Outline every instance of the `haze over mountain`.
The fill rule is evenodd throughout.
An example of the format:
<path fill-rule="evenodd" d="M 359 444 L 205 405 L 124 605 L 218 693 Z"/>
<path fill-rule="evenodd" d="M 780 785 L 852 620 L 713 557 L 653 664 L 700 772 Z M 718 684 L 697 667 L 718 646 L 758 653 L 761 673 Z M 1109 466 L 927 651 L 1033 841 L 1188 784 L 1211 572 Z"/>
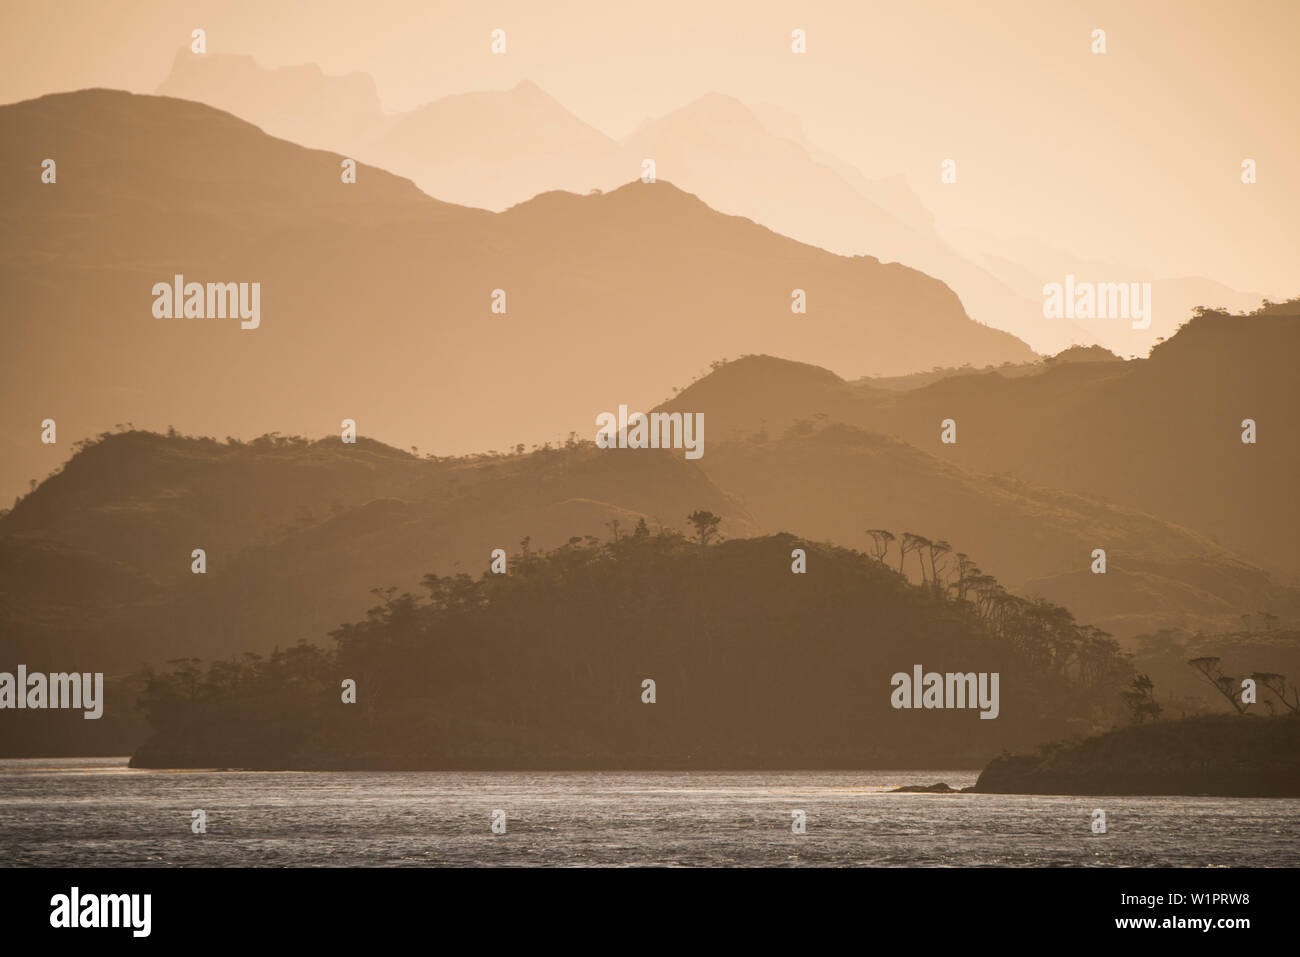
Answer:
<path fill-rule="evenodd" d="M 423 458 L 363 438 L 357 443 L 264 436 L 247 444 L 127 431 L 82 444 L 72 461 L 0 517 L 0 658 L 52 670 L 68 665 L 106 670 L 115 701 L 138 694 L 137 666 L 193 656 L 224 660 L 287 648 L 322 636 L 404 590 L 416 590 L 424 574 L 476 576 L 498 547 L 515 553 L 619 539 L 644 521 L 651 530 L 683 528 L 687 514 L 701 509 L 717 515 L 725 538 L 750 538 L 749 555 L 762 551 L 751 536 L 794 529 L 769 558 L 784 576 L 791 546 L 826 541 L 872 551 L 870 528 L 890 528 L 897 536 L 881 560 L 933 592 L 936 568 L 945 594 L 989 586 L 988 572 L 1014 595 L 1062 604 L 1089 635 L 1098 626 L 1141 655 L 1141 668 L 1183 697 L 1163 700 L 1189 714 L 1207 707 L 1183 664 L 1190 652 L 1225 655 L 1237 667 L 1289 672 L 1295 662 L 1300 592 L 1187 527 L 1091 495 L 1058 491 L 958 464 L 955 447 L 921 448 L 928 430 L 918 427 L 911 443 L 843 422 L 890 407 L 902 422 L 907 401 L 955 389 L 1005 404 L 1013 388 L 1051 414 L 1071 390 L 1094 400 L 1156 364 L 1163 379 L 1186 381 L 1207 351 L 1225 357 L 1221 377 L 1254 348 L 1284 356 L 1297 318 L 1280 305 L 1274 317 L 1201 317 L 1143 365 L 1080 349 L 1039 366 L 1007 366 L 1005 374 L 963 372 L 911 389 L 851 385 L 825 369 L 757 355 L 723 364 L 660 408 L 703 408 L 716 426 L 705 457 L 691 462 L 672 450 L 602 450 L 572 439 L 561 447 L 452 459 Z M 116 753 L 136 747 L 144 732 L 136 716 L 118 711 L 88 739 L 74 722 L 18 723 L 46 748 Z M 1105 455 L 1109 442 L 1085 422 L 1072 453 L 1077 461 Z M 905 531 L 951 546 L 949 553 L 898 553 Z M 1262 487 L 1257 506 L 1285 529 L 1295 520 Z M 1092 548 L 1108 549 L 1107 574 L 1091 574 Z M 990 615 L 1006 595 L 995 586 L 978 604 Z M 206 575 L 192 574 L 193 548 L 205 549 Z M 1179 469 L 1177 441 L 1155 449 Z M 1033 440 L 1035 432 L 1017 422 L 1012 433 Z M 1242 619 L 1265 624 L 1239 637 Z M 750 434 L 735 426 L 755 418 L 759 427 Z M 1039 604 L 1032 606 L 1049 622 L 1057 614 Z M 1207 388 L 1211 407 L 1223 394 Z"/>
<path fill-rule="evenodd" d="M 408 113 L 386 117 L 357 149 L 371 163 L 410 177 L 424 192 L 462 204 L 500 210 L 556 189 L 583 194 L 596 187 L 615 188 L 637 178 L 636 168 L 628 163 L 617 143 L 577 118 L 533 83 L 523 82 L 509 90 L 468 93 L 441 98 Z"/>
<path fill-rule="evenodd" d="M 757 528 L 740 507 L 686 460 L 665 450 L 636 455 L 601 453 L 589 444 L 522 455 L 431 461 L 366 440 L 347 446 L 336 437 L 313 441 L 265 437 L 244 445 L 128 431 L 93 443 L 0 520 L 0 606 L 4 611 L 5 654 L 23 660 L 53 661 L 75 651 L 100 667 L 119 668 L 179 655 L 223 656 L 315 639 L 374 604 L 373 588 L 415 589 L 425 573 L 478 575 L 496 547 L 514 551 L 525 537 L 538 549 L 561 546 L 573 536 L 609 537 L 611 520 L 628 530 L 642 517 L 653 527 L 681 528 L 689 511 L 704 508 L 726 517 L 722 527 L 729 536 L 753 535 Z M 207 574 L 192 574 L 192 549 L 206 550 Z"/>
<path fill-rule="evenodd" d="M 765 352 L 821 364 L 847 376 L 903 373 L 940 365 L 1028 361 L 1034 354 L 1018 339 L 971 321 L 948 286 L 903 265 L 836 256 L 718 212 L 667 182 L 635 183 L 597 197 L 550 192 L 499 215 L 433 200 L 399 177 L 364 166 L 352 186 L 340 182 L 341 157 L 272 138 L 229 114 L 183 100 L 91 89 L 0 107 L 0 168 L 6 194 L 1 213 L 5 310 L 25 323 L 0 361 L 5 418 L 0 493 L 9 496 L 65 459 L 69 443 L 126 422 L 160 431 L 175 422 L 200 433 L 250 436 L 272 431 L 322 435 L 352 417 L 362 435 L 448 454 L 593 433 L 595 415 L 624 403 L 645 409 L 713 360 L 744 352 Z M 244 331 L 235 320 L 156 319 L 153 287 L 179 274 L 188 282 L 261 283 L 261 327 Z M 58 422 L 59 445 L 40 444 L 40 423 L 48 417 Z M 40 162 L 57 156 L 57 183 L 40 182 Z M 793 289 L 807 290 L 808 314 L 791 314 Z M 491 312 L 497 289 L 507 294 L 505 315 Z"/>
<path fill-rule="evenodd" d="M 1019 297 L 1035 302 L 1042 324 L 1067 323 L 1071 333 L 1085 332 L 1076 339 L 1079 343 L 1100 342 L 1123 356 L 1145 356 L 1160 339 L 1169 337 L 1200 307 L 1242 313 L 1258 308 L 1265 297 L 1257 292 L 1237 290 L 1210 278 L 1195 276 L 1169 276 L 1137 265 L 1091 259 L 1061 249 L 1039 237 L 1005 237 L 983 228 L 963 227 L 945 233 L 945 237 L 970 260 L 988 271 Z M 1138 330 L 1121 320 L 1041 320 L 1042 286 L 1049 282 L 1064 283 L 1068 273 L 1081 282 L 1151 282 L 1152 313 L 1150 327 Z"/>
<path fill-rule="evenodd" d="M 1007 478 L 980 475 L 888 437 L 842 424 L 794 428 L 785 436 L 718 442 L 696 463 L 667 450 L 598 450 L 588 442 L 503 456 L 431 461 L 375 443 L 264 437 L 247 444 L 134 432 L 109 435 L 90 445 L 0 520 L 0 655 L 52 668 L 69 656 L 110 673 L 182 656 L 221 657 L 312 640 L 375 604 L 372 588 L 415 589 L 424 573 L 478 575 L 496 548 L 554 548 L 576 536 L 607 540 L 644 519 L 651 528 L 684 528 L 686 515 L 701 508 L 720 516 L 728 539 L 797 528 L 802 541 L 824 540 L 868 548 L 867 527 L 909 531 L 952 544 L 944 579 L 951 582 L 959 551 L 1016 593 L 1066 603 L 1080 621 L 1125 637 L 1166 628 L 1212 631 L 1248 612 L 1266 611 L 1287 622 L 1300 618 L 1300 595 L 1185 528 L 1084 496 L 1041 489 Z M 884 560 L 919 582 L 923 572 L 914 553 L 901 563 L 895 546 Z M 1109 551 L 1109 573 L 1097 577 L 1086 570 L 1099 541 Z M 194 548 L 205 550 L 206 575 L 192 574 Z M 786 390 L 778 369 L 767 378 Z"/>
<path fill-rule="evenodd" d="M 253 57 L 234 54 L 193 55 L 187 48 L 177 51 L 171 70 L 157 91 L 161 95 L 206 103 L 245 119 L 275 136 L 312 148 L 354 148 L 375 134 L 376 126 L 384 122 L 384 111 L 371 75 L 359 72 L 344 76 L 325 75 L 317 64 L 304 64 L 274 68 L 261 67 Z"/>
<path fill-rule="evenodd" d="M 1052 350 L 1090 337 L 1086 331 L 1062 319 L 1048 326 L 1042 320 L 1040 298 L 1017 296 L 986 271 L 957 255 L 935 234 L 933 220 L 901 176 L 873 182 L 805 141 L 796 117 L 770 108 L 756 112 L 732 97 L 712 93 L 643 126 L 620 144 L 583 122 L 532 83 L 522 82 L 510 90 L 452 95 L 407 113 L 386 115 L 359 93 L 354 78 L 325 77 L 315 65 L 262 72 L 249 57 L 214 54 L 195 56 L 182 49 L 158 93 L 211 104 L 292 141 L 339 150 L 410 178 L 426 193 L 453 202 L 500 211 L 548 190 L 612 189 L 639 178 L 646 158 L 655 160 L 657 175 L 700 197 L 720 211 L 748 217 L 784 235 L 845 255 L 869 255 L 915 267 L 952 285 L 973 317 Z"/>
<path fill-rule="evenodd" d="M 655 159 L 657 174 L 723 212 L 744 216 L 787 236 L 844 255 L 870 255 L 916 268 L 952 286 L 972 318 L 1016 335 L 1040 351 L 1055 352 L 1074 344 L 1101 343 L 1122 355 L 1145 355 L 1156 341 L 1171 334 L 1199 305 L 1237 310 L 1257 307 L 1262 297 L 1201 277 L 1163 277 L 1145 265 L 1088 261 L 1058 249 L 1041 237 L 1008 239 L 991 230 L 962 227 L 944 235 L 902 174 L 873 180 L 807 140 L 798 116 L 770 105 L 750 106 L 731 96 L 712 92 L 644 124 L 620 143 L 580 119 L 530 81 L 507 90 L 451 95 L 406 113 L 384 114 L 366 76 L 329 77 L 313 64 L 276 70 L 261 68 L 249 57 L 220 54 L 194 55 L 182 49 L 158 92 L 215 105 L 293 142 L 338 150 L 412 179 L 426 193 L 451 202 L 502 210 L 548 190 L 612 189 L 641 176 L 643 159 Z M 1063 281 L 1067 273 L 1094 282 L 1151 282 L 1154 307 L 1150 328 L 1134 329 L 1128 319 L 1050 319 L 1043 316 L 1043 284 Z"/>
<path fill-rule="evenodd" d="M 640 163 L 609 137 L 579 119 L 532 82 L 521 82 L 508 90 L 452 94 L 403 113 L 384 113 L 369 76 L 334 77 L 323 74 L 315 64 L 273 70 L 260 67 L 252 57 L 224 54 L 196 56 L 181 49 L 157 93 L 205 103 L 249 121 L 272 135 L 312 147 L 331 149 L 407 177 L 429 195 L 457 204 L 501 211 L 553 189 L 584 193 L 594 188 L 613 188 L 640 178 Z"/>
<path fill-rule="evenodd" d="M 1038 374 L 985 372 L 956 374 L 913 389 L 874 388 L 869 379 L 853 385 L 826 371 L 757 356 L 733 362 L 674 397 L 664 408 L 703 410 L 717 440 L 765 431 L 777 436 L 801 420 L 827 419 L 900 438 L 920 450 L 963 468 L 1107 501 L 1195 531 L 1241 557 L 1274 572 L 1280 583 L 1295 584 L 1300 567 L 1295 531 L 1300 515 L 1294 490 L 1300 485 L 1300 428 L 1294 416 L 1300 405 L 1300 387 L 1293 370 L 1300 352 L 1300 303 L 1290 302 L 1244 317 L 1206 313 L 1154 350 L 1149 359 L 1130 361 L 1060 361 L 1041 363 Z M 1242 422 L 1249 417 L 1258 424 L 1257 444 L 1242 443 Z M 941 443 L 942 421 L 956 421 L 956 444 Z M 714 455 L 705 462 L 706 470 L 720 460 Z"/>

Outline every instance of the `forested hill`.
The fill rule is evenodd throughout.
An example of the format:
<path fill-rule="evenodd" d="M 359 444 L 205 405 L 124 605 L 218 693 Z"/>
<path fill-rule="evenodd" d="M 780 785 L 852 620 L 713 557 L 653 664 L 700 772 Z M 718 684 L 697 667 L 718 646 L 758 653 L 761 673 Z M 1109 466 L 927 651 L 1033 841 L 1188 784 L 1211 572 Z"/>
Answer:
<path fill-rule="evenodd" d="M 907 579 L 864 553 L 778 536 L 711 542 L 707 514 L 697 541 L 674 532 L 651 533 L 643 523 L 605 543 L 582 537 L 548 553 L 523 550 L 509 558 L 505 573 L 426 577 L 423 596 L 380 590 L 380 602 L 365 619 L 336 629 L 329 650 L 311 644 L 204 665 L 193 658 L 150 678 L 141 702 L 154 733 L 133 759 L 134 766 L 231 766 L 269 768 L 673 768 L 978 766 L 1002 750 L 1110 726 L 1132 671 L 1107 636 L 1075 624 L 1066 610 L 985 589 L 961 599 Z M 981 720 L 979 708 L 894 709 L 891 676 L 920 664 L 926 671 L 999 673 L 998 717 Z M 796 548 L 806 555 L 806 572 L 795 573 Z M 355 681 L 355 703 L 344 702 L 346 680 Z"/>

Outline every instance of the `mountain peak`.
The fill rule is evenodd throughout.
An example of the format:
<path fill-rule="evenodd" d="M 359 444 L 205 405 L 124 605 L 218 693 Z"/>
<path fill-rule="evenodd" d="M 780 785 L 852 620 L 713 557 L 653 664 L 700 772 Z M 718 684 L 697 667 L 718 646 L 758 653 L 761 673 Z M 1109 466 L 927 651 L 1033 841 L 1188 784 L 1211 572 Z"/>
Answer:
<path fill-rule="evenodd" d="M 666 116 L 665 120 L 676 117 L 703 120 L 712 124 L 739 125 L 747 125 L 761 128 L 762 124 L 757 115 L 743 102 L 735 97 L 717 92 L 709 92 Z"/>

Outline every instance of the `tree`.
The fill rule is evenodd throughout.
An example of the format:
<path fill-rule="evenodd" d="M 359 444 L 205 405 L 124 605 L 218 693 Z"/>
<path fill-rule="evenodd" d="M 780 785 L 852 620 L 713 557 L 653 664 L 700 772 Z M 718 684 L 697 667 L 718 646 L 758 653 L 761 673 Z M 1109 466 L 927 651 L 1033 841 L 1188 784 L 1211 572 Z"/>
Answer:
<path fill-rule="evenodd" d="M 906 554 L 910 551 L 916 551 L 921 566 L 922 582 L 926 581 L 924 562 L 922 550 L 930 544 L 928 539 L 910 532 L 904 532 L 902 542 L 900 546 L 900 572 L 904 572 L 904 562 Z"/>
<path fill-rule="evenodd" d="M 883 529 L 868 529 L 865 533 L 872 537 L 872 553 L 875 558 L 883 564 L 885 556 L 888 550 L 889 544 L 895 540 L 895 536 L 887 530 Z"/>
<path fill-rule="evenodd" d="M 936 589 L 938 591 L 940 587 L 939 568 L 937 565 L 937 559 L 951 552 L 951 545 L 947 542 L 943 540 L 938 540 L 933 542 L 927 542 L 926 546 L 930 555 L 932 579 Z"/>
<path fill-rule="evenodd" d="M 1131 719 L 1135 723 L 1142 723 L 1149 715 L 1153 720 L 1159 717 L 1162 707 L 1154 700 L 1153 691 L 1153 683 L 1147 674 L 1140 674 L 1134 678 L 1129 690 L 1121 692 L 1121 696 L 1129 710 Z"/>
<path fill-rule="evenodd" d="M 959 600 L 965 601 L 972 576 L 981 574 L 980 568 L 964 553 L 956 553 L 958 565 L 958 580 L 949 586 L 956 589 Z"/>
<path fill-rule="evenodd" d="M 705 510 L 697 510 L 686 517 L 696 530 L 696 540 L 703 546 L 708 545 L 717 535 L 721 517 Z"/>
<path fill-rule="evenodd" d="M 900 561 L 899 572 L 903 573 L 905 558 L 907 553 L 914 548 L 914 544 L 915 536 L 908 532 L 904 532 L 902 539 L 899 541 Z"/>
<path fill-rule="evenodd" d="M 1300 690 L 1293 688 L 1288 689 L 1286 677 L 1280 674 L 1261 672 L 1255 672 L 1250 676 L 1258 685 L 1262 685 L 1281 701 L 1284 706 L 1292 713 L 1300 714 Z"/>
<path fill-rule="evenodd" d="M 1236 679 L 1223 673 L 1220 665 L 1221 659 L 1213 655 L 1189 660 L 1188 664 L 1200 673 L 1205 679 L 1209 683 L 1232 704 L 1238 714 L 1245 714 L 1250 705 L 1242 703 L 1236 688 Z"/>

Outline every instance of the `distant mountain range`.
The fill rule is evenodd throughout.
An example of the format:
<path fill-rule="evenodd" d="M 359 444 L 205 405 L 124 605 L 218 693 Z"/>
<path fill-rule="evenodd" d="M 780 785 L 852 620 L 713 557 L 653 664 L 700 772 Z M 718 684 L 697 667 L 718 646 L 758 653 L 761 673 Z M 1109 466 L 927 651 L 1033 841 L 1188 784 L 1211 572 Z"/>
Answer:
<path fill-rule="evenodd" d="M 1202 426 L 1176 425 L 1156 403 L 1161 383 L 1194 375 L 1205 349 L 1231 360 L 1234 341 L 1280 356 L 1300 316 L 1199 318 L 1144 363 L 1064 362 L 1033 376 L 964 375 L 906 392 L 850 385 L 824 369 L 759 356 L 727 363 L 659 408 L 701 408 L 714 434 L 703 458 L 691 462 L 672 450 L 600 450 L 584 440 L 536 451 L 453 459 L 426 459 L 367 440 L 349 447 L 336 436 L 314 441 L 268 437 L 244 444 L 126 431 L 92 443 L 0 520 L 0 608 L 6 637 L 0 653 L 39 663 L 76 651 L 109 668 L 185 655 L 212 657 L 315 639 L 374 604 L 371 588 L 414 589 L 425 572 L 481 574 L 494 548 L 550 548 L 587 535 L 604 540 L 644 519 L 654 528 L 680 528 L 697 508 L 721 515 L 724 536 L 741 537 L 780 531 L 868 550 L 872 527 L 949 542 L 949 580 L 959 551 L 1014 592 L 1066 605 L 1078 619 L 1124 638 L 1165 628 L 1210 632 L 1234 627 L 1241 615 L 1265 612 L 1284 622 L 1300 619 L 1300 594 L 1294 584 L 1294 442 L 1280 416 L 1291 390 L 1253 395 L 1267 442 L 1241 448 L 1209 438 L 1206 422 L 1234 429 L 1232 361 L 1220 361 L 1219 388 L 1208 382 L 1190 408 Z M 1034 453 L 1063 421 L 1071 424 L 1077 491 L 1054 491 L 1030 474 L 991 474 L 977 464 L 1001 455 L 1009 472 L 1033 473 Z M 939 445 L 936 404 L 963 392 L 956 447 Z M 1142 409 L 1146 401 L 1159 429 L 1130 416 L 1130 432 L 1111 434 L 1110 409 Z M 1123 501 L 1158 487 L 1161 476 L 1178 475 L 1181 483 L 1145 510 Z M 1204 528 L 1230 519 L 1241 524 L 1236 551 L 1214 543 Z M 914 553 L 901 561 L 895 544 L 884 560 L 918 581 L 927 573 Z M 1128 470 L 1112 474 L 1101 496 L 1087 490 L 1087 480 L 1127 455 Z M 995 411 L 1019 407 L 1034 412 L 994 430 Z M 1107 574 L 1091 573 L 1092 548 L 1107 549 Z M 193 548 L 206 549 L 208 574 L 190 573 Z M 879 416 L 900 439 L 863 426 Z M 1276 558 L 1266 566 L 1238 557 L 1250 551 Z M 1237 455 L 1256 456 L 1246 468 L 1228 464 Z M 1169 519 L 1195 504 L 1185 526 Z M 1275 521 L 1245 521 L 1253 511 Z M 1139 456 L 1138 437 L 1153 446 Z"/>
<path fill-rule="evenodd" d="M 341 183 L 341 157 L 275 139 L 226 113 L 189 101 L 92 89 L 0 107 L 0 171 L 7 179 L 0 264 L 7 313 L 24 323 L 0 357 L 0 398 L 8 412 L 0 436 L 0 493 L 8 497 L 67 458 L 68 443 L 127 422 L 161 431 L 174 422 L 204 434 L 250 436 L 273 430 L 320 435 L 352 417 L 362 434 L 446 453 L 498 449 L 591 432 L 596 414 L 624 403 L 645 409 L 720 357 L 754 352 L 818 363 L 846 376 L 905 373 L 934 366 L 1031 361 L 1034 353 L 1016 338 L 969 320 L 951 289 L 912 268 L 839 256 L 790 240 L 744 219 L 722 215 L 667 182 L 634 183 L 600 196 L 549 192 L 500 214 L 437 202 L 397 176 L 363 165 L 353 186 Z M 230 320 L 156 319 L 152 288 L 180 274 L 189 282 L 261 282 L 261 327 L 246 331 Z M 40 445 L 39 423 L 55 418 L 62 445 Z M 57 184 L 39 181 L 44 157 L 58 158 Z M 807 315 L 791 313 L 795 288 L 807 291 Z M 505 315 L 491 311 L 497 289 L 505 293 Z"/>
<path fill-rule="evenodd" d="M 1056 361 L 1038 365 L 1038 374 L 983 372 L 952 375 L 915 389 L 873 388 L 869 379 L 852 385 L 823 370 L 766 358 L 735 361 L 671 399 L 664 408 L 704 410 L 715 440 L 748 436 L 763 430 L 776 437 L 798 422 L 818 417 L 893 436 L 951 465 L 1047 489 L 1059 489 L 1152 516 L 1194 531 L 1222 548 L 1277 573 L 1281 581 L 1294 585 L 1300 575 L 1300 554 L 1294 534 L 1300 519 L 1295 490 L 1300 484 L 1300 428 L 1293 413 L 1300 407 L 1300 386 L 1292 370 L 1300 348 L 1300 300 L 1245 317 L 1205 313 L 1142 361 Z M 1258 443 L 1243 444 L 1241 422 L 1249 418 L 1258 423 Z M 941 422 L 951 417 L 957 423 L 956 444 L 941 443 Z M 823 498 L 789 499 L 788 507 L 821 505 Z M 1134 525 L 1118 521 L 1114 532 L 1126 537 L 1137 532 Z M 983 520 L 981 510 L 953 509 L 971 521 Z M 707 472 L 722 460 L 716 455 L 703 460 Z M 817 532 L 792 515 L 781 520 Z M 1143 531 L 1147 551 L 1159 539 Z"/>
<path fill-rule="evenodd" d="M 425 573 L 479 575 L 493 548 L 550 548 L 646 523 L 678 529 L 697 508 L 719 514 L 727 538 L 784 533 L 866 550 L 871 528 L 944 540 L 1016 594 L 1044 597 L 1124 639 L 1163 629 L 1218 631 L 1248 612 L 1300 619 L 1297 513 L 1300 303 L 1271 305 L 1250 316 L 1202 313 L 1138 362 L 1082 347 L 1043 361 L 1019 339 L 971 320 L 948 285 L 908 266 L 830 253 L 717 210 L 663 178 L 588 196 L 551 190 L 498 213 L 435 200 L 406 179 L 363 164 L 353 185 L 340 182 L 342 155 L 284 142 L 225 112 L 188 100 L 89 89 L 0 107 L 0 175 L 8 185 L 0 216 L 0 281 L 11 332 L 0 360 L 0 489 L 12 497 L 29 477 L 53 473 L 0 517 L 0 654 L 3 660 L 119 671 L 182 656 L 220 657 L 290 645 L 364 616 L 377 588 L 414 589 Z M 596 415 L 620 406 L 704 414 L 705 456 L 693 462 L 677 451 L 608 451 L 591 446 Z M 182 273 L 190 281 L 261 283 L 261 326 L 248 331 L 231 319 L 160 319 L 153 313 L 153 286 Z M 292 70 L 279 78 L 301 104 L 283 117 L 323 115 L 345 94 L 362 114 L 374 104 L 363 77 L 339 82 Z M 385 127 L 389 145 L 484 109 L 476 94 L 457 104 L 442 101 Z M 894 183 L 870 215 L 923 233 L 926 214 Z M 708 102 L 704 133 L 731 122 L 743 143 L 751 111 L 725 99 Z M 894 547 L 883 559 L 919 582 L 927 567 Z M 677 116 L 634 136 L 669 141 L 690 117 Z M 58 159 L 57 184 L 39 182 L 42 158 Z M 206 549 L 208 574 L 190 574 L 192 549 Z M 1093 548 L 1107 549 L 1107 575 L 1089 571 Z M 356 419 L 361 441 L 341 443 L 342 419 Z M 791 290 L 807 291 L 807 315 L 791 313 Z M 58 421 L 58 442 L 40 443 L 43 419 Z M 1258 443 L 1240 442 L 1245 418 L 1257 422 Z M 939 441 L 943 420 L 955 420 L 957 444 Z M 505 314 L 491 312 L 496 289 L 507 294 Z"/>
<path fill-rule="evenodd" d="M 373 81 L 368 75 L 329 76 L 313 65 L 266 69 L 247 56 L 179 52 L 158 93 L 215 105 L 293 142 L 340 151 L 411 179 L 425 192 L 447 201 L 499 211 L 555 188 L 576 192 L 614 188 L 641 177 L 643 159 L 654 159 L 658 176 L 699 197 L 718 211 L 744 216 L 794 239 L 845 255 L 868 255 L 916 268 L 952 286 L 972 318 L 1020 337 L 1040 352 L 1055 352 L 1074 344 L 1100 343 L 1124 356 L 1144 354 L 1201 305 L 1242 311 L 1259 305 L 1262 296 L 1199 277 L 1154 276 L 1134 264 L 1091 262 L 1037 238 L 999 236 L 995 227 L 939 234 L 932 216 L 901 175 L 873 180 L 807 140 L 798 116 L 713 92 L 644 125 L 620 143 L 581 120 L 533 83 L 523 82 L 511 89 L 450 95 L 405 113 L 384 113 Z M 1154 313 L 1150 329 L 1135 330 L 1125 321 L 1045 319 L 1042 285 L 1062 281 L 1068 272 L 1088 281 L 1151 281 Z"/>

